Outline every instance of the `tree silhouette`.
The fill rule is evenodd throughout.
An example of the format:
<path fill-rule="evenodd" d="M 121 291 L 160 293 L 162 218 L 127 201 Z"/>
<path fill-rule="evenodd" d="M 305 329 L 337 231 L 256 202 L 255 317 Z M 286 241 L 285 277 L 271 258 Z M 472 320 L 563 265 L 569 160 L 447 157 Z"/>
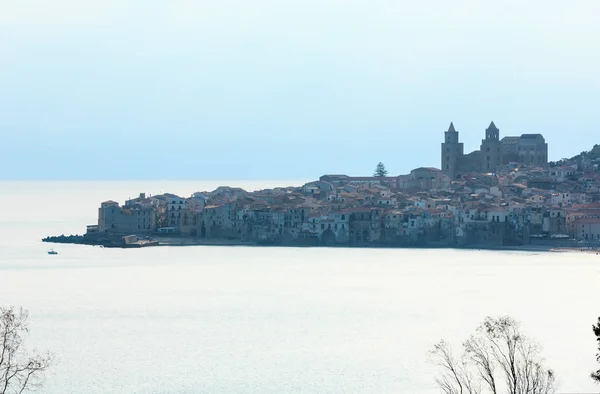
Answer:
<path fill-rule="evenodd" d="M 444 341 L 439 342 L 430 353 L 432 360 L 440 369 L 436 381 L 444 394 L 482 394 L 486 393 L 497 394 L 550 394 L 555 392 L 555 376 L 552 370 L 545 368 L 540 353 L 540 347 L 536 342 L 520 333 L 518 322 L 509 317 L 494 319 L 488 317 L 472 336 L 463 343 L 463 356 L 457 359 L 452 353 L 450 346 Z"/>
<path fill-rule="evenodd" d="M 598 322 L 597 324 L 592 326 L 595 337 L 596 335 L 596 339 L 598 342 L 598 348 L 599 352 L 597 355 L 597 361 L 600 362 L 600 317 L 598 318 Z M 591 378 L 598 383 L 600 383 L 600 370 L 596 371 L 591 374 Z"/>
<path fill-rule="evenodd" d="M 381 162 L 380 161 L 377 165 L 377 166 L 373 175 L 375 177 L 386 177 L 388 173 L 383 163 Z"/>

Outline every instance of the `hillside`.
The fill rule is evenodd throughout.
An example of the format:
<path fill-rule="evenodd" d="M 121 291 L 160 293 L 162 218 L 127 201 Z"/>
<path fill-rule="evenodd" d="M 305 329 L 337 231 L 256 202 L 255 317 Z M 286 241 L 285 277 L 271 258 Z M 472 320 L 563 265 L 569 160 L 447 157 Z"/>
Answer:
<path fill-rule="evenodd" d="M 573 164 L 585 162 L 600 163 L 600 145 L 595 144 L 591 150 L 587 151 L 582 151 L 581 153 L 570 158 L 564 158 L 558 161 L 554 162 L 549 162 L 550 167 L 558 166 L 563 165 L 569 164 Z"/>

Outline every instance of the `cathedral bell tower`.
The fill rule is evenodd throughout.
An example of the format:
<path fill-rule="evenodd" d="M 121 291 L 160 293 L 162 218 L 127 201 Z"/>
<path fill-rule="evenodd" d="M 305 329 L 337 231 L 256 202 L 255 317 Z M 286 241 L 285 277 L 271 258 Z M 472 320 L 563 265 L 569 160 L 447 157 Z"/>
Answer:
<path fill-rule="evenodd" d="M 499 130 L 492 120 L 485 132 L 485 138 L 482 142 L 480 149 L 481 157 L 481 172 L 486 173 L 492 173 L 496 172 L 498 166 L 502 164 L 502 146 L 499 137 Z"/>
<path fill-rule="evenodd" d="M 451 179 L 455 179 L 458 174 L 460 159 L 462 158 L 464 151 L 463 143 L 459 143 L 459 133 L 455 129 L 453 123 L 451 122 L 448 130 L 444 133 L 445 137 L 444 141 L 441 145 L 441 169 L 444 174 L 448 175 Z"/>

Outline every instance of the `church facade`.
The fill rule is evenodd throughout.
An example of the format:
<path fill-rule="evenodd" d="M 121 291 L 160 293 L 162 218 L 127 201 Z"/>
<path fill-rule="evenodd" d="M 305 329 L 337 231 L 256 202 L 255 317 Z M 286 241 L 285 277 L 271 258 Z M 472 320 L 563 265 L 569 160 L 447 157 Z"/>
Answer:
<path fill-rule="evenodd" d="M 485 131 L 485 137 L 482 141 L 479 150 L 464 154 L 464 145 L 460 142 L 459 133 L 451 122 L 449 129 L 445 132 L 444 141 L 441 145 L 441 170 L 452 179 L 456 179 L 458 175 L 469 172 L 494 173 L 499 166 L 511 163 L 517 163 L 546 168 L 548 164 L 548 146 L 542 134 L 524 134 L 518 137 L 508 136 L 500 139 L 499 130 L 493 121 Z"/>

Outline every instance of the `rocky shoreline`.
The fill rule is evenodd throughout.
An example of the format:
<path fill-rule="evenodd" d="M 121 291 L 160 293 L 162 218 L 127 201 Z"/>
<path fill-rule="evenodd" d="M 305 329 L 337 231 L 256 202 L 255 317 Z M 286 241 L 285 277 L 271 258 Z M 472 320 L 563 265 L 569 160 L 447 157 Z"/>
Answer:
<path fill-rule="evenodd" d="M 97 235 L 71 235 L 49 236 L 41 240 L 44 242 L 51 243 L 74 244 L 106 247 L 107 248 L 135 248 L 151 246 L 242 246 L 249 247 L 253 246 L 264 247 L 270 246 L 279 247 L 324 247 L 347 248 L 392 249 L 445 249 L 468 250 L 539 252 L 585 252 L 598 254 L 598 249 L 578 248 L 571 246 L 564 246 L 559 243 L 540 244 L 506 245 L 474 244 L 468 245 L 427 244 L 401 245 L 370 244 L 366 245 L 336 245 L 332 246 L 318 245 L 264 243 L 253 241 L 244 241 L 236 239 L 212 239 L 175 236 L 162 236 L 158 235 L 138 238 L 133 235 L 105 234 Z M 135 237 L 135 241 L 131 243 L 123 242 L 126 237 Z"/>
<path fill-rule="evenodd" d="M 42 239 L 42 242 L 65 244 L 73 244 L 95 246 L 99 246 L 107 248 L 138 248 L 152 246 L 159 246 L 159 241 L 149 237 L 138 238 L 136 235 L 122 235 L 112 234 L 110 235 L 95 236 L 83 235 L 71 235 L 49 236 Z"/>

